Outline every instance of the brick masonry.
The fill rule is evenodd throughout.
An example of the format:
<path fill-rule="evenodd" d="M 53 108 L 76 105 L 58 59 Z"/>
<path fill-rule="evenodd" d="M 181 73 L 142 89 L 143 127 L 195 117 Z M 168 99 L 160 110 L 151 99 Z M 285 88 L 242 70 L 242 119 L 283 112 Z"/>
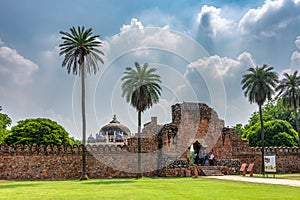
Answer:
<path fill-rule="evenodd" d="M 254 169 L 255 173 L 260 173 L 261 165 L 261 152 L 260 148 L 253 148 L 249 147 L 248 142 L 241 140 L 241 137 L 234 132 L 234 129 L 224 127 L 224 121 L 219 118 L 216 112 L 205 104 L 199 103 L 184 103 L 172 105 L 172 122 L 164 125 L 157 125 L 157 118 L 152 118 L 150 122 L 144 125 L 141 141 L 142 153 L 142 171 L 144 176 L 161 176 L 166 177 L 181 176 L 185 176 L 187 169 L 192 169 L 189 165 L 189 150 L 190 146 L 197 142 L 203 147 L 206 153 L 213 151 L 215 158 L 217 164 L 227 163 L 227 166 L 219 166 L 223 172 L 229 174 L 237 172 L 240 163 L 255 163 Z M 0 179 L 30 180 L 43 179 L 56 179 L 54 180 L 79 178 L 81 174 L 81 158 L 82 146 L 42 146 L 2 145 L 0 148 Z M 87 174 L 92 178 L 125 177 L 135 177 L 137 170 L 137 138 L 134 137 L 129 139 L 127 145 L 120 146 L 99 145 L 87 146 Z M 300 172 L 300 148 L 275 148 L 271 147 L 265 149 L 265 153 L 276 153 L 276 158 L 277 172 L 282 173 Z"/>

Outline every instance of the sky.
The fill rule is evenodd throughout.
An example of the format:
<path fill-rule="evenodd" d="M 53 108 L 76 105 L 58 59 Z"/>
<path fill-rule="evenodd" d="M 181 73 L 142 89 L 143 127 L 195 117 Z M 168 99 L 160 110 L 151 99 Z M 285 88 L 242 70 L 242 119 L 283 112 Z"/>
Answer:
<path fill-rule="evenodd" d="M 59 45 L 62 41 L 59 31 L 67 31 L 73 26 L 84 26 L 93 30 L 93 34 L 98 35 L 103 43 L 101 50 L 105 53 L 103 65 L 99 64 L 100 71 L 95 75 L 87 76 L 87 134 L 95 134 L 116 115 L 119 121 L 136 133 L 137 113 L 122 97 L 121 79 L 126 67 L 133 67 L 136 61 L 142 64 L 149 63 L 150 67 L 155 67 L 161 77 L 163 91 L 159 103 L 143 113 L 143 123 L 149 122 L 151 116 L 157 116 L 160 124 L 171 123 L 171 105 L 184 102 L 203 102 L 215 109 L 221 119 L 225 120 L 225 126 L 233 126 L 238 123 L 245 124 L 253 112 L 258 109 L 256 105 L 251 105 L 244 96 L 240 82 L 249 67 L 267 65 L 272 66 L 281 77 L 283 72 L 292 72 L 300 69 L 300 0 L 258 0 L 254 1 L 236 0 L 155 0 L 151 1 L 139 0 L 54 0 L 50 1 L 30 0 L 0 0 L 0 103 L 4 112 L 12 118 L 14 126 L 21 119 L 40 117 L 49 118 L 64 126 L 71 136 L 81 139 L 80 83 L 77 76 L 67 73 L 67 69 L 61 67 L 63 57 L 59 55 Z"/>

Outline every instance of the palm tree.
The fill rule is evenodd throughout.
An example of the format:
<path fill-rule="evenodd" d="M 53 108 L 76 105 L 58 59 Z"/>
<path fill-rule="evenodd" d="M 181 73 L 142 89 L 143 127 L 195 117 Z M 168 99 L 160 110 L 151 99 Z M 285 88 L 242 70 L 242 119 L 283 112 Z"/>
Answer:
<path fill-rule="evenodd" d="M 299 126 L 298 115 L 297 111 L 300 104 L 300 76 L 297 75 L 298 71 L 296 71 L 291 75 L 284 73 L 284 79 L 280 80 L 279 84 L 275 90 L 279 91 L 278 95 L 276 95 L 282 97 L 284 106 L 289 108 L 293 108 L 294 112 L 296 125 L 296 129 L 298 133 L 298 137 L 299 141 L 298 142 L 300 148 L 300 133 Z"/>
<path fill-rule="evenodd" d="M 141 130 L 141 113 L 159 101 L 159 97 L 161 94 L 161 88 L 159 84 L 161 83 L 160 76 L 154 72 L 158 69 L 154 68 L 148 68 L 148 64 L 146 63 L 141 67 L 138 62 L 135 62 L 135 69 L 129 68 L 131 67 L 127 68 L 122 78 L 123 83 L 122 84 L 122 92 L 123 90 L 122 96 L 125 97 L 126 101 L 132 105 L 137 110 L 138 114 L 138 169 L 137 178 L 140 178 L 142 176 L 141 171 L 141 142 L 140 138 Z"/>
<path fill-rule="evenodd" d="M 89 179 L 86 173 L 86 126 L 85 103 L 85 83 L 86 71 L 89 75 L 92 71 L 95 74 L 99 70 L 98 65 L 98 60 L 103 64 L 104 62 L 100 56 L 105 54 L 98 48 L 102 46 L 102 42 L 98 39 L 99 35 L 92 35 L 92 28 L 85 30 L 84 26 L 76 28 L 74 26 L 70 29 L 70 33 L 61 31 L 62 37 L 63 43 L 59 45 L 60 49 L 59 56 L 64 55 L 64 59 L 62 63 L 62 67 L 67 67 L 68 73 L 72 72 L 73 74 L 81 76 L 82 110 L 82 142 L 83 146 L 82 153 L 82 174 L 80 179 L 83 180 Z"/>
<path fill-rule="evenodd" d="M 264 127 L 262 115 L 262 107 L 264 103 L 268 98 L 269 101 L 274 93 L 274 90 L 278 81 L 278 76 L 276 72 L 273 72 L 273 67 L 270 67 L 266 65 L 264 65 L 261 67 L 256 66 L 255 68 L 252 67 L 247 70 L 249 73 L 244 75 L 242 80 L 241 83 L 243 85 L 242 88 L 244 91 L 244 95 L 249 98 L 248 99 L 251 104 L 253 103 L 257 103 L 259 107 L 259 111 L 261 127 L 262 153 L 262 173 L 264 176 Z"/>

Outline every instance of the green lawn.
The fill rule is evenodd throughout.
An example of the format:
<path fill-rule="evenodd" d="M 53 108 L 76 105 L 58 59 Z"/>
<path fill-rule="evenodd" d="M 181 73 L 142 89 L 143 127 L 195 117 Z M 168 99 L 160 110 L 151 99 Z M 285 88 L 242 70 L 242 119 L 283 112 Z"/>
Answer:
<path fill-rule="evenodd" d="M 289 173 L 291 174 L 286 173 L 288 174 L 275 174 L 275 178 L 282 179 L 296 180 L 300 180 L 300 174 L 298 173 Z M 264 178 L 273 178 L 274 175 L 272 174 L 268 174 L 268 177 L 266 174 Z M 263 177 L 262 174 L 254 174 L 254 177 Z"/>
<path fill-rule="evenodd" d="M 230 181 L 198 178 L 197 179 L 189 178 L 144 178 L 139 180 L 131 179 L 100 179 L 85 181 L 72 180 L 64 181 L 0 181 L 0 199 L 19 199 L 23 200 L 30 199 L 53 199 L 57 200 L 62 199 L 98 199 L 128 199 L 132 200 L 137 199 L 169 199 L 173 200 L 178 199 L 239 199 L 300 199 L 300 189 L 296 187 L 273 185 L 251 183 Z"/>

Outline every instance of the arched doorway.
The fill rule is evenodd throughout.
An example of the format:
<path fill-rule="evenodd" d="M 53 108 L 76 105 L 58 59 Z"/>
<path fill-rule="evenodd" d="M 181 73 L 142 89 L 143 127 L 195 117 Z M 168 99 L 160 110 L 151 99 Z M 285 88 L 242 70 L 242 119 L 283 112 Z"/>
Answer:
<path fill-rule="evenodd" d="M 206 160 L 208 159 L 206 152 L 206 147 L 205 142 L 200 143 L 198 140 L 194 142 L 192 146 L 193 146 L 194 154 L 193 156 L 194 160 L 194 164 L 200 165 L 204 165 L 206 164 Z"/>
<path fill-rule="evenodd" d="M 193 157 L 194 159 L 194 164 L 195 164 L 199 165 L 200 163 L 200 161 L 199 152 L 201 148 L 201 144 L 197 141 L 193 143 L 193 147 L 194 153 Z"/>

